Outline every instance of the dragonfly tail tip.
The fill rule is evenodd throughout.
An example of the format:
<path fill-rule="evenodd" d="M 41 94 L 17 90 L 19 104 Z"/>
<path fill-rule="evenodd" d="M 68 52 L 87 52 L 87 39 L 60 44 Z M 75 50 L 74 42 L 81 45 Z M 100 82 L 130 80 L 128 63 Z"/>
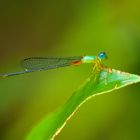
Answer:
<path fill-rule="evenodd" d="M 4 74 L 2 75 L 0 75 L 0 78 L 5 78 L 9 75 Z"/>

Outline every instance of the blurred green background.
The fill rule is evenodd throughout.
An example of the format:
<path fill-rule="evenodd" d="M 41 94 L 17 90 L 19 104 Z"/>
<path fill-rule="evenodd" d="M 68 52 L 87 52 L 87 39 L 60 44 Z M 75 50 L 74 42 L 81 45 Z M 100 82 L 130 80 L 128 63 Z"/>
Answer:
<path fill-rule="evenodd" d="M 54 0 L 50 1 L 46 0 L 42 1 L 20 0 L 8 0 L 0 2 L 0 73 L 4 73 L 13 72 L 21 69 L 19 64 L 22 59 L 34 56 L 50 56 L 59 57 L 83 55 L 96 55 L 105 50 L 110 58 L 105 62 L 109 67 L 140 75 L 140 4 L 139 0 L 68 0 Z M 81 85 L 91 72 L 92 66 L 87 64 L 77 67 L 68 67 L 54 70 L 39 72 L 2 79 L 0 81 L 0 140 L 24 140 L 29 132 L 36 124 L 40 120 L 49 113 L 54 111 L 66 102 L 73 92 L 80 85 Z M 140 85 L 136 84 L 114 92 L 94 98 L 85 103 L 56 138 L 58 140 L 140 140 Z"/>

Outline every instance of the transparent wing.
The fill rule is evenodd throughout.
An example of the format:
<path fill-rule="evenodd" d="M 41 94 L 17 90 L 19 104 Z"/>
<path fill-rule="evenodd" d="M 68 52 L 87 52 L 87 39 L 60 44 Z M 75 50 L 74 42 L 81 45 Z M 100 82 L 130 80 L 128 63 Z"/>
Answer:
<path fill-rule="evenodd" d="M 24 59 L 22 62 L 22 66 L 26 71 L 30 71 L 43 70 L 52 69 L 60 67 L 63 67 L 71 65 L 75 62 L 79 61 L 83 58 L 80 56 L 74 56 L 74 57 L 58 58 L 49 58 L 35 57 Z"/>

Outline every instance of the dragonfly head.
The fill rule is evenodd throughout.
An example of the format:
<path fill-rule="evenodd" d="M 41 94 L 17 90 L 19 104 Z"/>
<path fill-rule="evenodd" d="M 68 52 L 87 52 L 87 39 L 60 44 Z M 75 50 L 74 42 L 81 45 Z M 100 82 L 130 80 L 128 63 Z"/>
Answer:
<path fill-rule="evenodd" d="M 99 58 L 102 60 L 104 60 L 108 58 L 106 53 L 105 52 L 101 52 L 99 55 Z"/>

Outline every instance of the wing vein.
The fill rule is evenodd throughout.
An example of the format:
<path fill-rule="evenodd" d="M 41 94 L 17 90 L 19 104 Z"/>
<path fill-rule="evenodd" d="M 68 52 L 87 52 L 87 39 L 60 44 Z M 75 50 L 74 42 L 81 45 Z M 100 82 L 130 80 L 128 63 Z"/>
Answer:
<path fill-rule="evenodd" d="M 24 59 L 21 64 L 24 69 L 26 70 L 30 70 L 34 71 L 39 70 L 54 69 L 55 68 L 68 66 L 72 64 L 72 63 L 76 61 L 79 61 L 83 58 L 80 56 L 74 56 L 74 57 L 58 58 L 51 58 L 39 57 L 35 57 Z"/>

